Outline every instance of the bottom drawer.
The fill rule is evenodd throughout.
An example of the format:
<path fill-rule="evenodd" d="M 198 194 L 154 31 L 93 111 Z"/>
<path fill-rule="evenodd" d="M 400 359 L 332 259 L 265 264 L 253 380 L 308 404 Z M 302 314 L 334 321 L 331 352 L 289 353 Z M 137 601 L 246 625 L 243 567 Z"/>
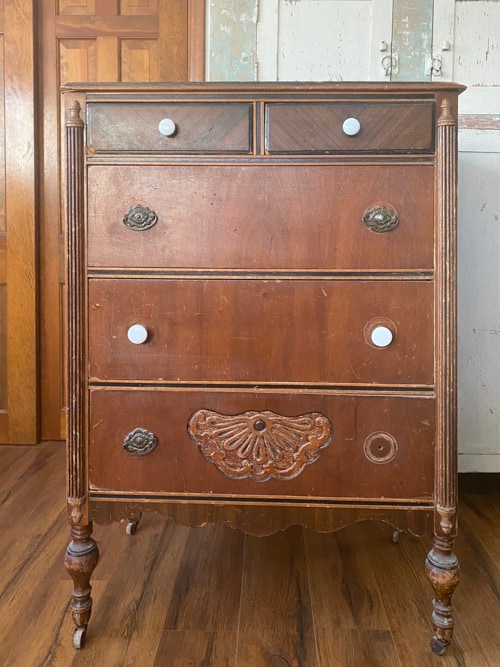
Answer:
<path fill-rule="evenodd" d="M 300 500 L 341 499 L 430 501 L 433 493 L 435 401 L 432 397 L 353 395 L 235 390 L 92 388 L 90 392 L 90 442 L 89 463 L 90 487 L 95 491 L 182 497 L 249 497 L 257 499 L 285 499 Z"/>

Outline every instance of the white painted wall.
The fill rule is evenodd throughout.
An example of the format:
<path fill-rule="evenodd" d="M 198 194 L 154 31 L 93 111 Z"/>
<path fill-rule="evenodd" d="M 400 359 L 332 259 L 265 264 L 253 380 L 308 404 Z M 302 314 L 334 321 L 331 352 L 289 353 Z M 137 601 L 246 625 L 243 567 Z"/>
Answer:
<path fill-rule="evenodd" d="M 500 472 L 500 2 L 474 1 L 454 3 L 453 78 L 469 86 L 460 99 L 459 164 L 459 348 L 459 469 L 463 471 Z"/>
<path fill-rule="evenodd" d="M 441 57 L 441 72 L 433 79 L 454 80 L 469 86 L 459 99 L 459 341 L 459 471 L 500 472 L 500 0 L 433 0 L 432 55 Z M 209 0 L 207 17 L 210 39 L 207 78 L 230 80 L 238 70 L 240 78 L 269 80 L 389 80 L 381 64 L 382 57 L 391 53 L 392 42 L 400 52 L 400 70 L 393 78 L 399 80 L 422 80 L 422 64 L 404 56 L 405 43 L 414 57 L 418 44 L 404 33 L 404 25 L 418 25 L 418 13 L 429 0 L 401 0 Z M 235 48 L 234 42 L 219 50 L 218 43 L 242 30 L 250 41 Z M 421 60 L 430 44 L 427 26 L 421 33 Z M 235 58 L 244 57 L 243 67 L 226 59 L 229 51 Z M 382 40 L 388 44 L 388 52 L 379 51 Z M 410 10 L 406 17 L 405 2 Z"/>

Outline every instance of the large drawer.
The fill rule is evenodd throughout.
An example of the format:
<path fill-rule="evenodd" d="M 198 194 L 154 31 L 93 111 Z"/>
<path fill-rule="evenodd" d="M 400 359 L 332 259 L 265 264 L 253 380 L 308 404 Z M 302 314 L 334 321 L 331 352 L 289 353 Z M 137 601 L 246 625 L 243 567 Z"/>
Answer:
<path fill-rule="evenodd" d="M 248 103 L 179 103 L 149 103 L 145 102 L 113 103 L 104 103 L 94 102 L 87 105 L 87 142 L 90 153 L 114 153 L 118 152 L 137 153 L 231 153 L 247 154 L 252 152 L 253 140 L 252 104 Z M 172 123 L 168 129 L 172 133 L 169 137 L 160 132 L 160 123 L 166 119 Z"/>
<path fill-rule="evenodd" d="M 90 396 L 90 489 L 106 492 L 154 494 L 184 498 L 191 496 L 205 497 L 213 501 L 224 496 L 233 501 L 239 497 L 250 499 L 294 498 L 303 501 L 342 498 L 379 501 L 430 500 L 433 494 L 435 405 L 433 398 L 330 395 L 308 393 L 288 394 L 284 393 L 123 389 L 91 389 Z"/>
<path fill-rule="evenodd" d="M 221 166 L 214 165 L 145 167 L 97 165 L 90 167 L 88 174 L 88 262 L 91 267 L 135 267 L 351 270 L 429 270 L 433 268 L 434 213 L 432 197 L 422 196 L 421 192 L 433 192 L 434 172 L 432 165 L 363 165 L 345 164 L 325 166 L 269 165 Z M 382 205 L 398 219 L 374 229 L 362 219 Z"/>
<path fill-rule="evenodd" d="M 431 282 L 378 280 L 364 281 L 341 280 L 167 279 L 94 279 L 89 280 L 89 372 L 91 381 L 144 380 L 172 382 L 275 383 L 329 384 L 428 385 L 433 384 L 433 286 Z M 383 327 L 392 333 L 393 340 L 385 347 L 375 347 L 371 338 L 376 327 Z M 141 344 L 128 341 L 129 329 L 135 325 L 143 326 L 148 338 Z"/>
<path fill-rule="evenodd" d="M 355 152 L 359 153 L 378 152 L 416 152 L 429 153 L 434 151 L 434 138 L 432 129 L 434 125 L 434 102 L 372 102 L 326 103 L 322 102 L 286 103 L 271 103 L 266 106 L 266 149 L 268 153 L 318 153 Z M 344 122 L 351 118 L 351 125 L 345 129 L 357 132 L 349 136 L 344 129 Z"/>

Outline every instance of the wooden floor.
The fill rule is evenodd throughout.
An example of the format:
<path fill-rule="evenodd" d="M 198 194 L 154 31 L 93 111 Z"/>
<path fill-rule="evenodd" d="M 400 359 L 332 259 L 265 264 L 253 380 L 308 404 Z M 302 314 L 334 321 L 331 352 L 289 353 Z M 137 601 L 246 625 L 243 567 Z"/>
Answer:
<path fill-rule="evenodd" d="M 445 657 L 438 658 L 429 651 L 431 595 L 423 565 L 430 541 L 405 535 L 400 544 L 392 543 L 390 527 L 378 522 L 359 524 L 327 536 L 296 528 L 265 538 L 248 537 L 223 525 L 189 529 L 150 514 L 144 517 L 136 536 L 126 535 L 123 524 L 94 528 L 102 556 L 93 578 L 94 610 L 85 648 L 77 652 L 71 647 L 73 627 L 68 608 L 71 583 L 62 565 L 68 538 L 64 509 L 64 455 L 62 443 L 47 443 L 35 448 L 0 447 L 0 666 L 5 667 L 188 667 L 424 667 L 428 666 L 493 667 L 500 666 L 500 490 L 497 476 L 463 477 L 460 511 L 461 531 L 455 547 L 464 575 L 454 597 L 456 618 L 455 640 Z"/>

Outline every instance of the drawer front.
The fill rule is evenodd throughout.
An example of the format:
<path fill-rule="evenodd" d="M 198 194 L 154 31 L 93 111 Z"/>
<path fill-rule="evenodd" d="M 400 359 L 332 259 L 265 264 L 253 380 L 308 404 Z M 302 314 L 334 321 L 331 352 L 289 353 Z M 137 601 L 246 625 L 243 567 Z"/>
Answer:
<path fill-rule="evenodd" d="M 432 197 L 422 196 L 422 192 L 432 193 L 434 186 L 433 165 L 365 166 L 348 164 L 340 166 L 249 165 L 245 166 L 211 166 L 117 167 L 98 165 L 90 167 L 88 174 L 88 208 L 89 212 L 88 261 L 90 266 L 198 268 L 361 270 L 430 270 L 433 266 L 433 229 L 434 221 Z M 390 225 L 372 226 L 363 219 L 381 205 L 395 216 Z M 135 210 L 149 210 L 153 225 L 140 219 L 136 225 L 133 218 Z"/>
<path fill-rule="evenodd" d="M 252 152 L 252 105 L 248 103 L 133 103 L 96 103 L 87 104 L 87 134 L 88 150 L 92 153 L 113 153 L 117 152 L 140 153 L 230 153 L 247 154 Z M 160 131 L 160 123 L 166 120 L 170 122 L 162 127 L 163 131 L 172 132 L 168 137 Z"/>
<path fill-rule="evenodd" d="M 276 103 L 266 105 L 266 149 L 268 153 L 320 153 L 353 152 L 433 152 L 434 148 L 433 128 L 434 124 L 434 106 L 433 102 L 407 103 L 319 103 Z M 345 133 L 344 124 L 347 119 L 354 119 L 359 122 L 359 130 L 353 136 Z M 346 127 L 348 131 L 354 131 L 358 129 L 356 125 L 351 123 L 352 130 Z"/>
<path fill-rule="evenodd" d="M 227 279 L 223 280 L 113 279 L 93 279 L 89 281 L 90 378 L 94 381 L 135 380 L 242 383 L 367 384 L 433 384 L 433 284 L 424 281 L 277 280 Z M 392 341 L 385 347 L 376 347 L 371 340 L 378 326 L 391 331 Z M 128 341 L 129 330 L 134 324 L 142 327 L 148 338 L 140 344 Z"/>
<path fill-rule="evenodd" d="M 178 497 L 195 496 L 228 496 L 228 501 L 240 497 L 263 499 L 273 498 L 307 500 L 337 498 L 400 500 L 430 500 L 433 492 L 435 402 L 432 398 L 390 397 L 242 392 L 95 389 L 90 391 L 90 487 L 95 490 L 137 493 L 168 494 Z M 218 423 L 236 425 L 232 431 L 243 430 L 242 442 L 228 439 Z M 280 457 L 285 449 L 291 465 L 285 468 Z M 215 424 L 208 438 L 205 429 L 208 414 L 210 424 Z M 217 457 L 210 454 L 210 446 L 218 450 Z M 283 433 L 288 433 L 288 445 L 284 444 Z M 300 457 L 306 448 L 309 455 Z M 234 455 L 242 462 L 234 463 Z"/>

